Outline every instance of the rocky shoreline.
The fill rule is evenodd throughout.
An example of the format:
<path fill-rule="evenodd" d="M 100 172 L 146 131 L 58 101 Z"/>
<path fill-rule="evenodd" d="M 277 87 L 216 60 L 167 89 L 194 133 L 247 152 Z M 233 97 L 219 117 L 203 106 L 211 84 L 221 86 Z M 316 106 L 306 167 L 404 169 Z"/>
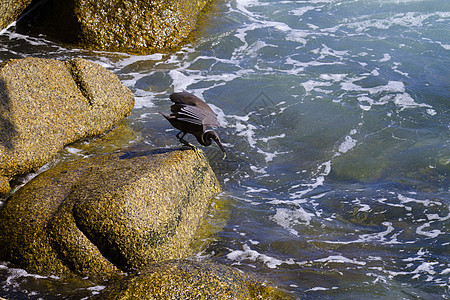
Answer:
<path fill-rule="evenodd" d="M 56 275 L 62 278 L 89 278 L 97 282 L 107 283 L 108 287 L 99 295 L 99 299 L 177 299 L 181 298 L 220 299 L 290 299 L 289 295 L 253 275 L 245 274 L 233 268 L 208 261 L 196 261 L 188 259 L 200 250 L 195 243 L 209 233 L 202 225 L 202 220 L 210 207 L 211 200 L 221 191 L 221 187 L 205 156 L 190 149 L 150 149 L 142 143 L 129 147 L 72 161 L 62 162 L 40 174 L 16 191 L 10 187 L 10 180 L 33 171 L 50 162 L 66 146 L 81 139 L 105 134 L 131 113 L 134 105 L 134 97 L 131 91 L 121 83 L 117 76 L 99 65 L 82 59 L 73 59 L 65 62 L 41 58 L 24 58 L 0 63 L 0 194 L 5 201 L 0 208 L 0 259 L 37 274 Z M 198 15 L 208 1 L 65 1 L 62 5 L 50 0 L 43 7 L 65 5 L 63 12 L 73 14 L 77 44 L 108 51 L 141 52 L 168 51 L 180 45 L 195 26 Z M 0 3 L 0 11 L 4 13 L 0 21 L 0 30 L 16 19 L 30 1 Z M 58 18 L 53 25 L 65 18 Z"/>

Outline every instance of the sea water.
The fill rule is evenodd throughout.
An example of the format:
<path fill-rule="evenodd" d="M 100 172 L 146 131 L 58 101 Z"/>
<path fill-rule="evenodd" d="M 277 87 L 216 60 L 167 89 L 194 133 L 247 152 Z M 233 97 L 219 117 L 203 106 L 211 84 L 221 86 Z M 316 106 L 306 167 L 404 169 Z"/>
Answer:
<path fill-rule="evenodd" d="M 224 161 L 219 150 L 215 145 L 204 150 L 225 191 L 215 200 L 227 202 L 230 212 L 224 226 L 197 255 L 198 259 L 208 258 L 246 271 L 259 274 L 302 299 L 450 299 L 449 173 L 450 167 L 450 2 L 441 0 L 315 0 L 307 1 L 239 0 L 234 1 L 217 1 L 203 18 L 192 42 L 176 52 L 137 56 L 119 53 L 95 52 L 66 47 L 49 40 L 44 36 L 31 36 L 18 32 L 13 24 L 0 34 L 0 61 L 31 56 L 66 60 L 77 56 L 99 63 L 114 72 L 134 93 L 137 102 L 128 122 L 150 147 L 178 147 L 174 129 L 156 112 L 170 110 L 168 96 L 171 92 L 186 90 L 204 99 L 217 113 L 222 127 L 217 130 L 229 154 Z M 104 288 L 88 282 L 83 286 L 72 287 L 58 278 L 37 276 L 3 262 L 0 266 L 1 296 L 23 298 L 89 297 Z M 64 151 L 82 155 L 82 151 L 70 147 Z"/>

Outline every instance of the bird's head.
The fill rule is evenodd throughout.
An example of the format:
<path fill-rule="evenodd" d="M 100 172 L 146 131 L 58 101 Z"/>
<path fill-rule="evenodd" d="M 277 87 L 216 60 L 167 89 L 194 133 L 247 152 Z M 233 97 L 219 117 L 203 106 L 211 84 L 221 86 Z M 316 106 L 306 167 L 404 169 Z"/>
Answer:
<path fill-rule="evenodd" d="M 207 131 L 203 133 L 202 137 L 204 144 L 202 143 L 200 143 L 206 146 L 207 146 L 211 145 L 212 141 L 213 140 L 219 147 L 224 154 L 224 158 L 226 157 L 226 153 L 224 148 L 217 133 L 216 132 L 211 130 L 212 131 Z"/>

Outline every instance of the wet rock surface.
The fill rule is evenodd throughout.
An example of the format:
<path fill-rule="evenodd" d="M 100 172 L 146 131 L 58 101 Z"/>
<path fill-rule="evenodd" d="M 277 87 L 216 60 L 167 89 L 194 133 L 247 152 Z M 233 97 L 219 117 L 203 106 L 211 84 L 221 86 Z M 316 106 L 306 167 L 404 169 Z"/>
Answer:
<path fill-rule="evenodd" d="M 86 44 L 93 45 L 101 49 L 112 49 L 122 51 L 157 50 L 167 50 L 179 46 L 181 41 L 186 38 L 196 25 L 198 14 L 208 1 L 194 0 L 149 1 L 145 0 L 121 1 L 99 1 L 77 0 L 75 10 L 81 29 L 83 40 Z"/>
<path fill-rule="evenodd" d="M 196 27 L 199 15 L 204 8 L 211 0 L 172 0 L 168 1 L 134 0 L 102 0 L 98 1 L 82 0 L 48 0 L 38 6 L 37 10 L 20 24 L 21 28 L 27 32 L 35 34 L 44 33 L 50 37 L 69 44 L 75 44 L 89 49 L 137 53 L 165 52 L 180 47 L 182 43 Z"/>
<path fill-rule="evenodd" d="M 113 285 L 102 292 L 97 299 L 295 299 L 288 294 L 271 286 L 256 278 L 248 275 L 236 269 L 208 261 L 198 262 L 183 260 L 178 261 L 168 261 L 154 265 L 137 276 L 131 277 L 121 281 Z"/>
<path fill-rule="evenodd" d="M 9 186 L 5 183 L 15 175 L 29 172 L 45 164 L 59 151 L 66 145 L 81 138 L 97 135 L 109 129 L 120 120 L 131 113 L 134 103 L 134 96 L 128 88 L 121 84 L 116 75 L 97 64 L 81 59 L 73 59 L 67 62 L 29 57 L 24 59 L 11 60 L 0 65 L 0 193 L 6 194 L 9 190 Z"/>
<path fill-rule="evenodd" d="M 68 275 L 73 274 L 103 278 L 107 278 L 128 270 L 140 270 L 153 263 L 169 259 L 182 258 L 193 253 L 190 244 L 194 239 L 197 227 L 208 206 L 209 200 L 220 191 L 220 186 L 206 159 L 200 158 L 191 150 L 140 150 L 114 153 L 63 164 L 40 174 L 8 199 L 0 211 L 0 259 L 10 261 L 30 271 L 40 274 Z"/>
<path fill-rule="evenodd" d="M 31 2 L 33 0 L 3 0 L 1 1 L 0 2 L 0 31 L 5 28 L 11 23 L 17 19 L 17 18 Z"/>

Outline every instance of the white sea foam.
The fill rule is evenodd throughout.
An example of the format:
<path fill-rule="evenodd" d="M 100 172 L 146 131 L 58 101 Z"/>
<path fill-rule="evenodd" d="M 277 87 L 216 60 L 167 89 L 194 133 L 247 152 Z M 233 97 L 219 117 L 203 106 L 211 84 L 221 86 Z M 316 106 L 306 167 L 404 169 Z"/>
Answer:
<path fill-rule="evenodd" d="M 180 70 L 176 69 L 174 70 L 169 71 L 169 74 L 173 81 L 173 86 L 175 91 L 180 91 L 187 90 L 188 86 L 192 85 L 197 82 L 196 76 L 192 76 L 192 74 L 187 75 Z"/>
<path fill-rule="evenodd" d="M 407 262 L 418 261 L 422 261 L 424 259 L 423 256 L 428 254 L 429 253 L 428 251 L 423 249 L 424 248 L 420 248 L 416 254 L 416 256 L 412 256 L 402 260 L 402 261 Z"/>
<path fill-rule="evenodd" d="M 444 269 L 444 270 L 440 272 L 440 275 L 450 274 L 450 268 L 448 268 Z"/>
<path fill-rule="evenodd" d="M 246 192 L 249 193 L 253 193 L 268 192 L 269 190 L 265 188 L 251 188 L 249 187 Z"/>
<path fill-rule="evenodd" d="M 243 246 L 243 250 L 234 250 L 227 254 L 227 259 L 239 262 L 246 260 L 252 261 L 254 262 L 259 261 L 265 264 L 269 268 L 276 268 L 282 264 L 286 264 L 291 265 L 296 263 L 293 259 L 283 260 L 278 259 L 264 254 L 262 254 L 255 250 L 252 250 L 248 245 L 244 244 Z"/>
<path fill-rule="evenodd" d="M 245 13 L 249 15 L 253 15 L 253 13 L 251 13 L 245 8 L 253 6 L 260 4 L 258 0 L 236 0 L 236 5 L 238 9 Z"/>
<path fill-rule="evenodd" d="M 5 29 L 0 30 L 0 35 L 5 34 L 11 27 L 15 27 L 16 25 L 16 21 L 13 22 L 4 28 Z"/>
<path fill-rule="evenodd" d="M 385 53 L 383 54 L 383 58 L 378 61 L 381 62 L 386 62 L 390 60 L 391 60 L 391 56 L 389 54 Z M 376 76 L 379 74 L 375 75 Z"/>
<path fill-rule="evenodd" d="M 159 61 L 163 59 L 164 55 L 161 53 L 153 53 L 155 54 L 145 55 L 130 55 L 122 54 L 123 58 L 118 61 L 119 62 L 114 63 L 114 66 L 119 68 L 123 68 L 140 62 L 155 61 Z"/>
<path fill-rule="evenodd" d="M 342 81 L 348 74 L 328 74 L 324 73 L 326 74 L 320 74 L 320 76 L 319 77 L 324 80 L 338 82 Z"/>
<path fill-rule="evenodd" d="M 294 67 L 287 71 L 288 74 L 298 75 L 304 72 L 306 68 L 330 65 L 335 65 L 344 64 L 341 62 L 323 62 L 315 60 L 304 62 L 299 61 L 294 59 L 290 57 L 286 58 L 285 64 L 292 65 Z"/>
<path fill-rule="evenodd" d="M 323 185 L 325 178 L 331 171 L 331 161 L 326 161 L 318 166 L 316 174 L 313 174 L 317 177 L 311 179 L 311 183 L 304 183 L 300 186 L 307 188 L 298 191 L 292 192 L 290 194 L 290 198 L 293 200 L 299 199 L 301 198 L 308 193 Z"/>
<path fill-rule="evenodd" d="M 443 44 L 442 42 L 436 41 L 436 43 L 440 45 L 440 46 L 446 50 L 450 50 L 450 44 Z"/>
<path fill-rule="evenodd" d="M 262 141 L 266 143 L 271 140 L 283 138 L 287 137 L 286 136 L 284 133 L 279 135 L 266 137 L 261 138 L 261 142 Z"/>
<path fill-rule="evenodd" d="M 367 264 L 363 261 L 359 261 L 355 259 L 350 259 L 341 255 L 333 255 L 323 258 L 314 260 L 314 262 L 318 262 L 327 264 L 330 263 L 334 263 L 353 264 L 362 266 Z"/>
<path fill-rule="evenodd" d="M 335 50 L 324 44 L 322 44 L 322 48 L 314 50 L 312 50 L 313 54 L 315 50 L 315 52 L 321 55 L 316 59 L 320 60 L 323 59 L 327 57 L 335 57 L 341 59 L 348 54 L 349 50 L 340 50 L 342 51 Z"/>
<path fill-rule="evenodd" d="M 362 212 L 366 211 L 369 211 L 371 209 L 369 205 L 365 204 L 361 204 L 361 208 L 360 208 L 357 210 Z"/>
<path fill-rule="evenodd" d="M 437 114 L 437 112 L 433 109 L 427 109 L 426 111 L 429 115 L 433 116 Z"/>
<path fill-rule="evenodd" d="M 437 214 L 426 214 L 428 220 L 432 220 L 445 221 L 450 219 L 450 213 L 446 216 L 442 217 Z"/>
<path fill-rule="evenodd" d="M 263 155 L 266 163 L 273 161 L 273 160 L 277 155 L 282 154 L 282 152 L 274 151 L 276 152 L 271 152 L 265 151 L 260 148 L 258 148 L 257 151 L 257 153 L 259 153 Z"/>
<path fill-rule="evenodd" d="M 18 286 L 17 279 L 24 277 L 30 277 L 38 279 L 47 279 L 58 280 L 61 278 L 60 277 L 53 275 L 45 276 L 37 274 L 30 273 L 22 269 L 17 268 L 13 268 L 9 266 L 4 263 L 0 263 L 0 269 L 8 270 L 7 271 L 8 275 L 5 281 L 6 285 L 9 286 Z"/>
<path fill-rule="evenodd" d="M 258 41 L 254 43 L 249 47 L 248 46 L 247 52 L 250 58 L 251 57 L 256 57 L 258 51 L 264 48 L 268 47 L 272 47 L 276 48 L 279 46 L 270 44 L 262 41 Z"/>
<path fill-rule="evenodd" d="M 437 201 L 427 200 L 422 200 L 416 199 L 409 197 L 407 197 L 401 194 L 396 195 L 402 204 L 409 203 L 416 203 L 421 204 L 427 207 L 427 206 L 434 205 L 442 205 L 441 203 Z"/>
<path fill-rule="evenodd" d="M 416 232 L 417 234 L 429 237 L 430 238 L 435 238 L 440 235 L 443 234 L 445 233 L 437 229 L 432 230 L 428 231 L 425 231 L 424 228 L 430 227 L 431 224 L 429 223 L 424 223 L 424 224 L 418 227 L 417 226 Z"/>
<path fill-rule="evenodd" d="M 398 94 L 393 98 L 393 102 L 403 110 L 407 108 L 424 107 L 431 107 L 430 105 L 423 103 L 419 103 L 415 102 L 413 98 L 408 94 L 406 93 L 401 93 L 403 94 Z"/>
<path fill-rule="evenodd" d="M 449 17 L 450 13 L 442 12 L 429 13 L 427 14 L 416 12 L 407 12 L 405 13 L 398 13 L 390 17 L 385 17 L 382 19 L 375 19 L 370 15 L 364 15 L 356 18 L 350 19 L 344 19 L 344 23 L 346 27 L 351 28 L 355 28 L 356 32 L 364 32 L 372 29 L 387 30 L 394 26 L 401 26 L 407 28 L 422 27 L 427 19 L 434 17 L 439 16 Z"/>
<path fill-rule="evenodd" d="M 307 12 L 311 10 L 313 10 L 317 8 L 314 6 L 303 6 L 301 7 L 293 10 L 292 9 L 290 13 L 297 16 L 301 16 Z"/>
<path fill-rule="evenodd" d="M 8 35 L 11 40 L 20 39 L 25 41 L 31 45 L 36 46 L 40 46 L 52 44 L 56 48 L 62 49 L 62 48 L 50 42 L 40 38 L 36 38 L 14 32 L 4 31 L 3 35 L 4 34 L 8 34 Z"/>
<path fill-rule="evenodd" d="M 286 40 L 296 42 L 302 44 L 302 45 L 306 45 L 307 41 L 306 38 L 312 33 L 308 30 L 291 30 L 287 33 L 286 38 Z"/>
<path fill-rule="evenodd" d="M 276 223 L 289 231 L 292 235 L 298 236 L 298 232 L 293 228 L 296 226 L 301 224 L 304 225 L 309 225 L 312 217 L 314 216 L 314 214 L 306 212 L 303 208 L 299 207 L 293 210 L 284 208 L 277 208 L 275 215 L 271 217 Z"/>
<path fill-rule="evenodd" d="M 394 232 L 394 227 L 393 227 L 391 222 L 382 222 L 382 225 L 386 226 L 386 230 L 381 232 L 370 234 L 364 234 L 359 236 L 359 238 L 358 242 L 378 241 L 382 241 L 390 244 L 394 244 L 401 243 L 396 240 L 396 238 L 391 238 L 393 239 L 389 240 L 387 238 L 390 234 Z"/>
<path fill-rule="evenodd" d="M 308 94 L 313 90 L 317 90 L 316 88 L 319 86 L 330 86 L 333 84 L 329 82 L 313 81 L 315 80 L 309 80 L 306 82 L 301 83 L 301 84 L 304 88 L 306 93 Z"/>
<path fill-rule="evenodd" d="M 345 138 L 345 140 L 339 145 L 338 150 L 341 153 L 345 153 L 352 149 L 352 148 L 356 146 L 357 141 L 350 136 L 348 134 Z"/>
<path fill-rule="evenodd" d="M 405 92 L 405 88 L 403 83 L 399 81 L 390 81 L 385 85 L 376 87 L 368 88 L 364 88 L 360 86 L 353 83 L 355 81 L 360 79 L 361 78 L 356 78 L 356 80 L 354 79 L 349 80 L 345 82 L 341 83 L 341 87 L 343 90 L 350 91 L 355 91 L 366 92 L 370 94 L 376 94 L 382 92 L 399 93 L 403 93 Z"/>
<path fill-rule="evenodd" d="M 106 288 L 106 286 L 100 285 L 96 285 L 98 286 L 88 287 L 87 290 L 91 291 L 93 295 L 99 294 L 100 292 Z"/>
<path fill-rule="evenodd" d="M 387 227 L 385 231 L 369 234 L 365 234 L 359 235 L 356 239 L 348 241 L 323 241 L 324 243 L 335 244 L 351 244 L 360 243 L 377 242 L 381 242 L 384 244 L 401 244 L 414 243 L 414 241 L 410 242 L 403 242 L 397 240 L 397 236 L 401 233 L 394 233 L 395 229 L 390 222 L 383 222 L 382 224 Z"/>
<path fill-rule="evenodd" d="M 410 273 L 414 274 L 423 273 L 427 273 L 432 275 L 436 274 L 436 272 L 432 266 L 438 264 L 438 262 L 422 262 L 422 264 L 418 266 L 415 270 Z"/>
<path fill-rule="evenodd" d="M 311 288 L 305 291 L 305 292 L 314 291 L 324 291 L 329 290 L 329 288 L 321 287 L 314 287 L 312 288 Z"/>
<path fill-rule="evenodd" d="M 360 104 L 360 108 L 364 110 L 370 110 L 373 105 L 384 105 L 390 102 L 392 102 L 398 106 L 400 110 L 409 109 L 419 107 L 427 107 L 431 108 L 431 106 L 425 103 L 417 103 L 405 90 L 404 83 L 399 81 L 390 81 L 385 85 L 378 86 L 369 88 L 365 88 L 354 83 L 355 81 L 361 78 L 357 78 L 355 79 L 349 79 L 341 83 L 341 88 L 346 91 L 351 92 L 358 92 L 362 94 L 358 98 Z M 377 100 L 373 100 L 376 96 L 387 93 L 388 94 L 381 97 Z"/>
<path fill-rule="evenodd" d="M 248 123 L 246 124 L 239 122 L 238 121 L 235 125 L 235 128 L 238 136 L 242 136 L 246 138 L 248 142 L 250 147 L 255 147 L 256 143 L 255 137 L 255 133 L 256 127 L 253 125 Z"/>
<path fill-rule="evenodd" d="M 250 168 L 253 172 L 261 174 L 267 174 L 266 167 L 259 167 L 252 165 L 251 164 Z"/>

